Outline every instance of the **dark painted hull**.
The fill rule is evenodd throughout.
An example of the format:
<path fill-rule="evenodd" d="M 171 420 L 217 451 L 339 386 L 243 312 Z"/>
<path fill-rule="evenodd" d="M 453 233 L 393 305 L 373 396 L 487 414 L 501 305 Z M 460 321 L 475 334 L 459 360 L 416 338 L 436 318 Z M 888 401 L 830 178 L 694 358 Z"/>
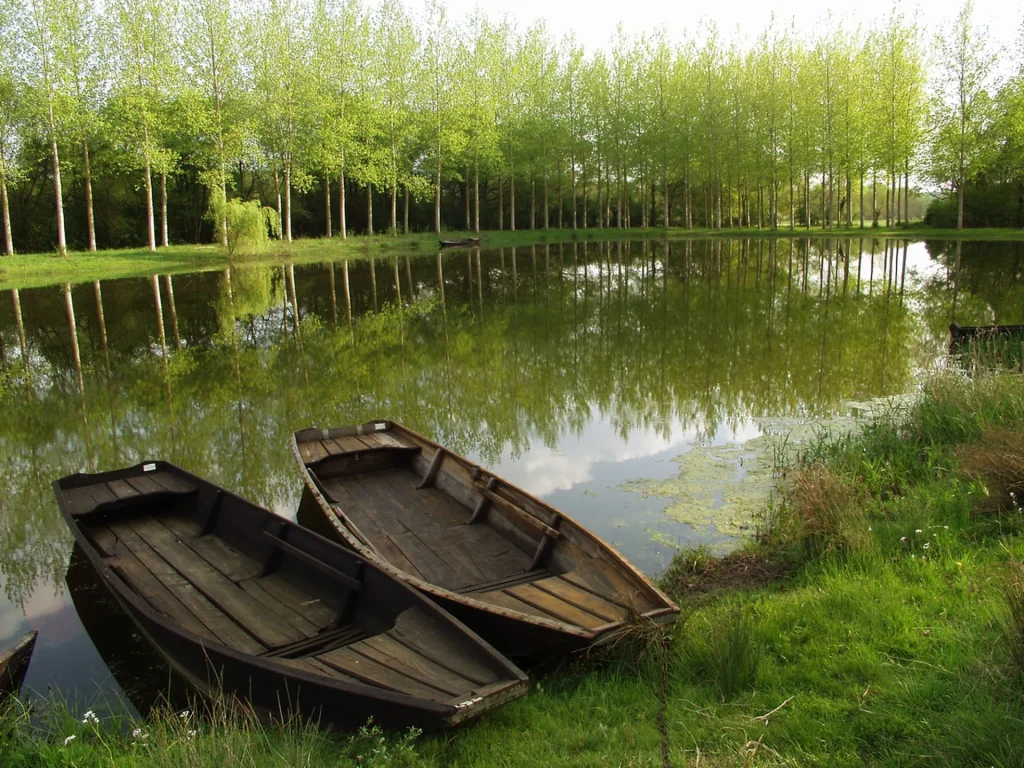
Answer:
<path fill-rule="evenodd" d="M 324 677 L 290 668 L 272 658 L 248 654 L 195 634 L 151 606 L 109 564 L 93 542 L 83 530 L 82 515 L 72 514 L 61 484 L 96 478 L 112 480 L 136 476 L 143 464 L 131 469 L 91 476 L 74 476 L 53 482 L 62 513 L 78 545 L 99 579 L 157 652 L 194 687 L 206 695 L 224 695 L 244 703 L 264 719 L 285 720 L 297 716 L 306 721 L 352 729 L 366 724 L 369 719 L 388 728 L 418 727 L 427 731 L 453 726 L 524 694 L 527 680 L 523 674 L 437 606 L 403 583 L 375 570 L 367 577 L 375 581 L 378 599 L 404 601 L 427 612 L 433 620 L 468 642 L 476 644 L 508 668 L 508 679 L 467 704 L 456 705 L 427 699 L 410 693 Z M 352 559 L 349 552 L 319 538 L 315 551 L 321 557 L 337 553 L 335 566 Z M 217 488 L 168 464 L 159 464 L 208 487 Z"/>
<path fill-rule="evenodd" d="M 37 633 L 33 631 L 23 636 L 12 646 L 4 651 L 0 652 L 0 701 L 7 696 L 17 695 L 27 671 L 35 645 Z"/>
<path fill-rule="evenodd" d="M 478 246 L 480 242 L 479 238 L 462 238 L 464 239 L 448 240 L 439 240 L 439 244 L 441 248 L 462 247 L 471 247 Z"/>

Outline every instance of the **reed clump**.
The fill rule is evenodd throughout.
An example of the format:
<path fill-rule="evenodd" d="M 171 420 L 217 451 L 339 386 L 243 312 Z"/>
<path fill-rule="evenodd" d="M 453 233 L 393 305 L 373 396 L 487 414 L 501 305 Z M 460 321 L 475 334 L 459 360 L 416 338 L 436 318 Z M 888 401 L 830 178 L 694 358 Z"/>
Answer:
<path fill-rule="evenodd" d="M 984 484 L 987 498 L 982 508 L 987 511 L 1000 512 L 1009 509 L 1020 510 L 1020 501 L 1024 492 L 1024 432 L 1000 427 L 988 427 L 983 430 L 981 442 L 959 447 L 956 455 L 965 471 L 979 478 Z"/>
<path fill-rule="evenodd" d="M 695 633 L 689 634 L 686 654 L 690 667 L 696 674 L 712 683 L 717 689 L 724 703 L 755 687 L 764 651 L 764 644 L 760 636 L 754 614 L 750 608 L 736 604 L 714 621 L 708 620 L 708 632 L 702 635 Z"/>
<path fill-rule="evenodd" d="M 841 553 L 862 551 L 867 548 L 870 538 L 867 517 L 864 511 L 864 499 L 847 477 L 824 463 L 815 463 L 791 473 L 783 490 L 783 500 L 776 514 L 774 535 L 792 543 L 803 555 L 818 556 L 834 552 Z"/>
<path fill-rule="evenodd" d="M 1002 584 L 1002 595 L 1005 603 L 1004 608 L 1003 626 L 1008 655 L 1010 673 L 1024 695 L 1024 562 L 1012 556 Z"/>

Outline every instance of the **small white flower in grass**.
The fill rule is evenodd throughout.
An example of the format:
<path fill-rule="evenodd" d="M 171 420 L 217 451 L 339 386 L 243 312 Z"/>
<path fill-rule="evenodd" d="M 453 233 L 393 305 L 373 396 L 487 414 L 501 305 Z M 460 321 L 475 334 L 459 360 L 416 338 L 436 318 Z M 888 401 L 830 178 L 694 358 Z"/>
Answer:
<path fill-rule="evenodd" d="M 145 740 L 148 738 L 148 734 L 144 732 L 141 728 L 133 729 L 132 734 L 133 739 L 140 740 Z"/>
<path fill-rule="evenodd" d="M 920 534 L 922 533 L 922 529 L 919 528 L 915 530 L 915 534 Z"/>
<path fill-rule="evenodd" d="M 930 542 L 925 542 L 923 545 L 923 549 L 927 550 L 928 549 L 930 548 Z"/>
<path fill-rule="evenodd" d="M 70 735 L 64 739 L 63 744 L 66 747 L 72 741 L 76 738 L 76 735 Z"/>
<path fill-rule="evenodd" d="M 179 718 L 184 719 L 182 720 L 187 719 L 189 718 L 191 714 L 190 710 L 186 709 L 179 713 Z"/>
<path fill-rule="evenodd" d="M 944 525 L 946 526 L 943 526 L 944 530 L 949 530 L 949 526 L 948 525 Z"/>
<path fill-rule="evenodd" d="M 99 720 L 94 711 L 90 710 L 85 713 L 83 717 L 82 724 L 98 724 Z"/>
<path fill-rule="evenodd" d="M 193 739 L 198 733 L 198 731 L 196 730 L 190 730 L 187 732 L 187 736 L 189 740 Z"/>
<path fill-rule="evenodd" d="M 906 536 L 902 536 L 900 539 L 901 544 L 902 543 L 904 543 L 907 541 L 907 537 Z"/>

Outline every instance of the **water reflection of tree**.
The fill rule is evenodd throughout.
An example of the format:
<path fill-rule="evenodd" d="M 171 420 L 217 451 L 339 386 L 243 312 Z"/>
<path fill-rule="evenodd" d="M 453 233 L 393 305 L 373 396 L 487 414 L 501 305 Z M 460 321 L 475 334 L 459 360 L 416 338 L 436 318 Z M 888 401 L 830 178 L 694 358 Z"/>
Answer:
<path fill-rule="evenodd" d="M 0 501 L 0 569 L 7 577 L 9 598 L 22 600 L 39 574 L 59 575 L 67 556 L 68 539 L 47 485 L 59 475 L 93 466 L 105 469 L 148 458 L 166 458 L 282 512 L 293 511 L 298 491 L 285 438 L 293 429 L 391 417 L 492 463 L 504 452 L 520 455 L 537 439 L 554 446 L 565 434 L 580 434 L 597 413 L 607 418 L 624 438 L 639 427 L 667 434 L 676 424 L 709 435 L 754 416 L 825 415 L 849 399 L 900 391 L 910 383 L 914 323 L 893 282 L 860 291 L 849 270 L 851 244 L 715 241 L 690 243 L 581 243 L 375 264 L 345 265 L 337 283 L 327 267 L 247 269 L 174 278 L 172 312 L 167 281 L 120 281 L 72 288 L 83 385 L 79 387 L 64 299 L 58 290 L 29 291 L 21 295 L 30 373 L 4 396 L 5 417 L 0 424 L 0 482 L 8 491 Z M 6 338 L 18 338 L 11 314 L 2 314 L 0 328 Z M 339 283 L 347 315 L 336 324 Z M 160 332 L 169 311 L 172 340 Z"/>

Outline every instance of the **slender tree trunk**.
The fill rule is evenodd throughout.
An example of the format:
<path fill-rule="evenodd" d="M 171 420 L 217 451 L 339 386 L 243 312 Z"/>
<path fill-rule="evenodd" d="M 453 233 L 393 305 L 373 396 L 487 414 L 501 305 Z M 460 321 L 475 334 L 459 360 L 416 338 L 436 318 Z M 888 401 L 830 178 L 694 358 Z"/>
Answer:
<path fill-rule="evenodd" d="M 374 236 L 373 217 L 373 184 L 368 182 L 367 187 L 367 232 L 369 236 Z"/>
<path fill-rule="evenodd" d="M 397 236 L 398 232 L 397 219 L 397 184 L 393 184 L 391 189 L 390 202 L 390 229 L 392 236 Z"/>
<path fill-rule="evenodd" d="M 877 169 L 873 169 L 872 186 L 872 227 L 877 229 L 878 223 L 877 194 Z"/>
<path fill-rule="evenodd" d="M 12 256 L 14 252 L 6 180 L 5 176 L 0 173 L 0 216 L 2 216 L 2 222 L 4 237 L 4 243 L 5 255 Z"/>
<path fill-rule="evenodd" d="M 810 193 L 810 175 L 809 171 L 804 173 L 804 181 L 805 183 L 804 196 L 806 227 L 807 231 L 811 229 Z"/>
<path fill-rule="evenodd" d="M 404 185 L 404 199 L 403 222 L 403 228 L 404 234 L 409 235 L 409 220 L 410 198 L 410 194 L 408 185 Z"/>
<path fill-rule="evenodd" d="M 437 149 L 438 154 L 435 169 L 435 233 L 439 236 L 441 233 L 441 162 L 440 145 Z"/>
<path fill-rule="evenodd" d="M 504 231 L 504 185 L 501 177 L 499 174 L 498 181 L 498 227 L 499 231 Z"/>
<path fill-rule="evenodd" d="M 510 223 L 510 231 L 516 231 L 515 220 L 516 207 L 515 198 L 515 178 L 513 173 L 510 177 L 510 205 L 509 209 Z"/>
<path fill-rule="evenodd" d="M 543 197 L 542 201 L 543 205 L 543 227 L 545 231 L 549 230 L 549 184 L 547 168 L 545 167 L 543 174 Z"/>
<path fill-rule="evenodd" d="M 575 158 L 571 156 L 570 163 L 571 186 L 572 204 L 572 227 L 575 231 L 578 227 L 578 213 L 577 184 L 575 162 Z"/>
<path fill-rule="evenodd" d="M 67 252 L 62 188 L 59 157 L 52 103 L 52 98 L 48 106 L 49 129 L 51 144 L 51 150 L 54 179 L 54 189 L 56 208 L 58 251 L 61 256 L 66 256 Z M 151 239 L 151 250 L 155 250 L 155 245 Z"/>
<path fill-rule="evenodd" d="M 151 169 L 147 150 L 146 156 L 144 174 L 145 195 L 146 201 L 148 246 L 150 251 L 156 252 L 156 239 L 153 197 Z"/>
<path fill-rule="evenodd" d="M 339 209 L 339 225 L 340 235 L 343 240 L 347 239 L 346 204 L 344 165 L 344 161 L 342 161 L 342 166 L 339 172 L 339 201 L 338 205 Z"/>
<path fill-rule="evenodd" d="M 86 208 L 86 216 L 88 248 L 91 253 L 97 250 L 96 242 L 91 177 L 89 149 L 87 137 L 83 137 L 82 141 L 83 147 L 83 169 L 85 190 Z"/>
<path fill-rule="evenodd" d="M 161 173 L 160 181 L 161 197 L 161 236 L 162 246 L 166 248 L 169 244 L 168 231 L 167 203 L 166 173 Z"/>
<path fill-rule="evenodd" d="M 480 194 L 479 167 L 478 156 L 475 151 L 474 159 L 474 233 L 480 233 Z"/>
<path fill-rule="evenodd" d="M 530 229 L 532 230 L 536 229 L 536 192 L 535 177 L 531 174 L 530 183 Z"/>
<path fill-rule="evenodd" d="M 863 229 L 865 224 L 864 209 L 864 173 L 862 169 L 860 176 L 860 185 L 859 202 L 860 216 L 859 214 L 860 222 L 860 229 Z"/>
<path fill-rule="evenodd" d="M 284 165 L 284 195 L 285 217 L 285 240 L 290 243 L 292 240 L 292 218 L 291 195 L 291 185 L 290 181 L 291 175 L 291 159 L 289 156 Z"/>
<path fill-rule="evenodd" d="M 904 223 L 909 225 L 909 162 L 905 163 L 904 176 Z"/>
<path fill-rule="evenodd" d="M 324 182 L 325 204 L 325 232 L 328 239 L 332 238 L 332 216 L 331 195 L 330 190 L 331 182 L 329 174 L 325 172 Z"/>
<path fill-rule="evenodd" d="M 280 182 L 278 168 L 275 161 L 274 168 L 274 184 L 276 200 L 276 210 L 278 218 L 279 232 L 283 233 L 284 220 L 283 216 L 282 199 L 280 187 Z"/>
<path fill-rule="evenodd" d="M 470 187 L 470 178 L 469 169 L 467 166 L 466 171 L 464 185 L 464 203 L 465 225 L 465 231 L 469 231 L 471 227 Z"/>

